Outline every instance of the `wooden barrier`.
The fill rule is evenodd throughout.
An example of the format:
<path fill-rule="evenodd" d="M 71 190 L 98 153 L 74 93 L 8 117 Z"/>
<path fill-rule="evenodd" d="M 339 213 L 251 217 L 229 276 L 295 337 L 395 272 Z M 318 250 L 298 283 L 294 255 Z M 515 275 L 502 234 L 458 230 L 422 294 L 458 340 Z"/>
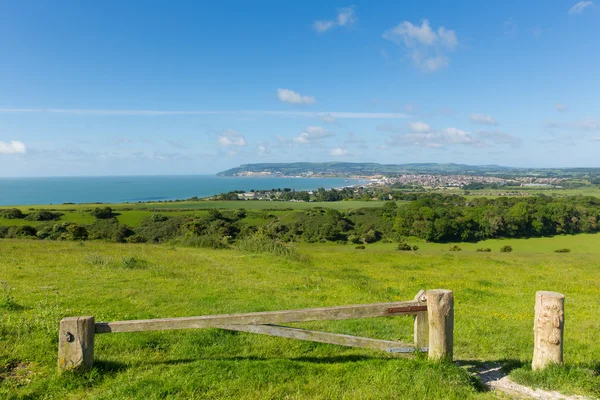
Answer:
<path fill-rule="evenodd" d="M 450 290 L 431 290 L 426 292 L 421 291 L 410 301 L 293 310 L 190 317 L 94 323 L 94 317 L 75 317 L 63 319 L 60 323 L 60 331 L 58 355 L 58 366 L 60 371 L 86 369 L 93 366 L 94 334 L 199 328 L 216 328 L 254 333 L 347 346 L 382 350 L 392 353 L 411 353 L 416 351 L 429 352 L 429 357 L 435 360 L 452 359 L 453 335 L 453 296 Z M 276 324 L 322 320 L 339 320 L 402 315 L 414 315 L 414 343 L 409 344 L 393 341 L 367 338 L 281 326 Z"/>
<path fill-rule="evenodd" d="M 532 364 L 532 370 L 542 369 L 551 364 L 562 364 L 563 359 L 564 319 L 564 295 L 559 293 L 546 291 L 537 291 L 536 295 L 534 329 L 534 352 Z"/>

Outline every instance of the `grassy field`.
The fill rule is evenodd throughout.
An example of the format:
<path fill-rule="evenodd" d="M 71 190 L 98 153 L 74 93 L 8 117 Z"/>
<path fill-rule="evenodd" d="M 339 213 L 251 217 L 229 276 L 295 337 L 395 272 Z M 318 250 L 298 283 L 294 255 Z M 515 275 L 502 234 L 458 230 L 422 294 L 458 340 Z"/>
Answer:
<path fill-rule="evenodd" d="M 25 240 L 0 240 L 0 280 L 4 282 L 0 292 L 0 398 L 227 398 L 260 399 L 268 398 L 375 399 L 433 398 L 444 399 L 494 398 L 493 394 L 483 392 L 462 366 L 485 361 L 499 361 L 520 381 L 566 392 L 600 396 L 600 345 L 596 339 L 600 326 L 598 304 L 600 235 L 580 235 L 542 239 L 490 241 L 484 246 L 493 248 L 494 253 L 477 253 L 473 250 L 485 244 L 461 244 L 462 252 L 447 252 L 450 245 L 417 243 L 422 248 L 417 252 L 398 252 L 393 244 L 368 245 L 365 251 L 349 245 L 299 245 L 300 257 L 293 258 L 228 250 L 208 250 L 160 245 L 57 242 Z M 386 353 L 212 329 L 103 335 L 97 337 L 94 370 L 80 375 L 56 375 L 56 351 L 59 319 L 66 316 L 91 315 L 102 321 L 260 311 L 411 299 L 421 289 L 446 288 L 454 290 L 456 302 L 455 357 L 459 365 L 430 363 L 422 357 L 394 357 Z M 536 290 L 554 290 L 566 294 L 565 366 L 534 374 L 529 368 L 533 347 L 533 307 Z M 409 316 L 348 321 L 304 323 L 299 326 L 386 339 L 411 340 L 412 320 Z M 514 253 L 499 253 L 495 247 L 511 242 Z M 551 250 L 571 246 L 573 253 L 556 255 Z"/>

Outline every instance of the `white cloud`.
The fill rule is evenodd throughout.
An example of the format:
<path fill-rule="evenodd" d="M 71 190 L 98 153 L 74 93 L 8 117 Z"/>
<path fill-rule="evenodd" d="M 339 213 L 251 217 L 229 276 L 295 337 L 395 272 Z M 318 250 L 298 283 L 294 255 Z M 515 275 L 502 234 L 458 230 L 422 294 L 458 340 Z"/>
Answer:
<path fill-rule="evenodd" d="M 218 138 L 218 142 L 221 146 L 230 147 L 235 147 L 246 146 L 247 143 L 243 135 L 234 130 L 230 129 L 220 134 Z"/>
<path fill-rule="evenodd" d="M 446 66 L 449 64 L 449 59 L 446 54 L 455 50 L 459 43 L 455 31 L 440 27 L 436 31 L 432 29 L 428 19 L 423 19 L 420 26 L 415 25 L 408 21 L 403 22 L 383 33 L 383 38 L 407 49 L 414 64 L 419 68 L 428 72 L 433 72 Z"/>
<path fill-rule="evenodd" d="M 278 97 L 280 101 L 289 103 L 298 104 L 312 104 L 316 102 L 315 98 L 312 96 L 304 96 L 298 93 L 288 89 L 279 88 L 277 91 Z"/>
<path fill-rule="evenodd" d="M 0 141 L 0 154 L 23 154 L 27 152 L 25 144 L 19 141 L 18 141 L 13 140 L 8 143 Z"/>
<path fill-rule="evenodd" d="M 519 138 L 507 133 L 502 132 L 495 130 L 497 131 L 481 131 L 477 132 L 478 137 L 482 140 L 488 141 L 494 143 L 494 144 L 509 145 L 512 147 L 520 147 L 522 144 L 522 139 Z"/>
<path fill-rule="evenodd" d="M 431 129 L 429 125 L 425 123 L 421 122 L 413 122 L 415 123 L 410 123 L 410 127 L 412 131 L 418 133 L 422 133 L 429 132 Z"/>
<path fill-rule="evenodd" d="M 340 147 L 339 147 L 331 150 L 330 150 L 329 154 L 332 156 L 344 156 L 348 154 L 348 150 L 344 148 Z"/>
<path fill-rule="evenodd" d="M 322 139 L 335 136 L 334 134 L 328 131 L 324 128 L 316 126 L 309 126 L 298 136 L 292 139 L 295 143 L 306 144 L 320 142 Z"/>
<path fill-rule="evenodd" d="M 477 143 L 472 134 L 457 128 L 451 127 L 439 132 L 419 133 L 410 133 L 394 137 L 391 137 L 387 139 L 386 143 L 391 146 L 414 146 L 434 148 L 441 148 L 450 145 L 472 145 Z"/>
<path fill-rule="evenodd" d="M 30 108 L 24 109 L 8 108 L 0 109 L 0 113 L 18 114 L 35 113 L 63 114 L 67 115 L 104 116 L 146 116 L 150 117 L 163 116 L 210 115 L 245 116 L 260 116 L 318 118 L 327 115 L 337 119 L 400 119 L 408 117 L 403 113 L 386 113 L 335 111 L 312 112 L 304 111 L 257 110 L 146 110 L 127 110 L 105 109 L 42 109 Z"/>
<path fill-rule="evenodd" d="M 557 103 L 555 107 L 557 111 L 561 112 L 565 112 L 568 111 L 568 107 L 567 106 L 563 104 Z"/>
<path fill-rule="evenodd" d="M 475 123 L 490 125 L 498 125 L 497 121 L 494 120 L 494 118 L 488 115 L 478 114 L 473 114 L 471 115 L 470 116 L 470 120 Z"/>
<path fill-rule="evenodd" d="M 573 122 L 571 125 L 573 128 L 585 130 L 597 130 L 600 128 L 600 124 L 596 121 L 592 119 L 588 118 L 584 118 L 583 120 Z"/>
<path fill-rule="evenodd" d="M 584 10 L 586 8 L 593 5 L 593 1 L 581 1 L 577 3 L 569 10 L 569 15 L 581 14 Z"/>
<path fill-rule="evenodd" d="M 337 16 L 335 20 L 321 20 L 313 22 L 313 28 L 316 32 L 321 34 L 326 32 L 331 29 L 340 26 L 350 26 L 354 23 L 356 19 L 354 9 L 354 7 L 345 7 L 337 10 Z"/>
<path fill-rule="evenodd" d="M 335 117 L 328 113 L 329 114 L 320 115 L 319 118 L 322 121 L 326 123 L 332 123 L 332 124 L 337 122 L 337 120 Z"/>

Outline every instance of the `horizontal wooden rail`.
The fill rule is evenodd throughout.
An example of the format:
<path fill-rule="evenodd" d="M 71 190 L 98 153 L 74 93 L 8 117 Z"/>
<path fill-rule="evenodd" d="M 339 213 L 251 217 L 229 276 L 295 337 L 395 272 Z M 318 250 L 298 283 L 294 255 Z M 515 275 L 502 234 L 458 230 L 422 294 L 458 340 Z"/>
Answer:
<path fill-rule="evenodd" d="M 307 330 L 303 329 L 273 325 L 226 325 L 219 328 L 229 330 L 247 332 L 294 339 L 303 340 L 354 347 L 367 348 L 387 351 L 391 352 L 395 349 L 400 348 L 414 349 L 415 345 L 393 341 L 360 337 L 349 335 Z"/>
<path fill-rule="evenodd" d="M 218 328 L 224 325 L 258 325 L 313 321 L 318 320 L 337 320 L 404 315 L 414 315 L 428 308 L 415 299 L 410 301 L 346 306 L 277 311 L 190 317 L 121 321 L 95 324 L 95 334 L 110 333 L 167 330 L 198 328 Z"/>

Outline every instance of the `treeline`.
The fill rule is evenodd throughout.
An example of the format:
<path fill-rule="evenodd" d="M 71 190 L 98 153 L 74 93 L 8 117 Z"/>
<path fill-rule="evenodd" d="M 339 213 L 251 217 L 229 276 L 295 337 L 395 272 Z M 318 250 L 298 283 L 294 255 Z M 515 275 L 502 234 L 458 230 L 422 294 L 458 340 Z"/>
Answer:
<path fill-rule="evenodd" d="M 412 236 L 435 242 L 466 241 L 476 241 L 491 238 L 521 238 L 595 232 L 599 230 L 598 221 L 600 217 L 600 199 L 593 197 L 573 197 L 556 199 L 546 196 L 519 198 L 504 197 L 495 199 L 479 198 L 469 200 L 463 197 L 435 195 L 419 196 L 411 203 L 397 210 L 394 226 L 394 231 L 403 236 Z"/>
<path fill-rule="evenodd" d="M 46 220 L 38 225 L 0 226 L 0 237 L 25 237 L 52 240 L 99 240 L 137 243 L 150 242 L 154 243 L 173 242 L 195 246 L 221 248 L 241 240 L 259 237 L 282 242 L 330 242 L 364 244 L 380 241 L 403 242 L 410 236 L 433 242 L 477 241 L 492 238 L 520 238 L 582 233 L 599 231 L 600 199 L 589 197 L 554 198 L 543 196 L 521 198 L 467 199 L 463 197 L 422 193 L 402 195 L 406 199 L 410 198 L 412 202 L 399 206 L 393 201 L 386 201 L 382 207 L 343 211 L 316 207 L 308 210 L 297 210 L 286 214 L 285 218 L 280 218 L 269 211 L 248 211 L 241 209 L 230 211 L 209 210 L 208 215 L 171 215 L 156 212 L 144 218 L 138 226 L 128 226 L 119 223 L 113 210 L 106 206 L 89 211 L 96 218 L 91 225 L 59 220 Z M 43 209 L 29 214 L 51 218 Z M 17 214 L 4 210 L 4 218 L 14 218 Z"/>

